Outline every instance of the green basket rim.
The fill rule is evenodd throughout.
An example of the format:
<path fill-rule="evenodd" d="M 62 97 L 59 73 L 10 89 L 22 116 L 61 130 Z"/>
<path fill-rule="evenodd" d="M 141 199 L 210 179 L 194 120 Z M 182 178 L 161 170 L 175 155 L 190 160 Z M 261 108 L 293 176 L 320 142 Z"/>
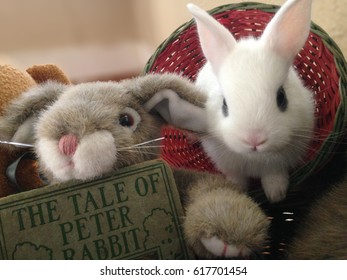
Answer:
<path fill-rule="evenodd" d="M 207 11 L 212 15 L 217 14 L 230 10 L 247 10 L 254 9 L 261 10 L 267 12 L 274 13 L 278 10 L 280 6 L 260 3 L 254 2 L 244 2 L 242 3 L 238 3 L 222 5 Z M 182 31 L 188 28 L 195 23 L 193 18 L 186 22 L 181 25 L 171 33 L 171 35 L 160 44 L 147 62 L 143 71 L 143 75 L 144 74 L 148 73 L 157 57 L 166 47 L 170 43 L 177 38 Z"/>

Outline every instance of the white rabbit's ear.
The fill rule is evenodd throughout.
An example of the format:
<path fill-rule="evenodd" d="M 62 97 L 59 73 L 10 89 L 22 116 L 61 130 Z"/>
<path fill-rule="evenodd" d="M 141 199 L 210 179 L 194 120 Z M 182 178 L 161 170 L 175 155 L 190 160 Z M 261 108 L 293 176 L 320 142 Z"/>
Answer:
<path fill-rule="evenodd" d="M 202 50 L 208 62 L 210 62 L 213 70 L 216 75 L 219 70 L 220 66 L 227 56 L 232 50 L 236 44 L 236 40 L 228 30 L 216 20 L 205 11 L 196 6 L 192 4 L 188 4 L 187 7 L 190 12 L 195 18 L 200 42 Z"/>
<path fill-rule="evenodd" d="M 165 89 L 158 92 L 144 104 L 145 109 L 149 112 L 157 112 L 166 122 L 175 126 L 179 128 L 184 129 L 190 130 L 196 132 L 206 132 L 207 124 L 206 118 L 206 114 L 204 108 L 195 105 L 187 101 L 182 98 L 174 91 L 170 89 Z"/>
<path fill-rule="evenodd" d="M 269 45 L 271 49 L 272 49 L 284 57 L 291 63 L 294 58 L 304 45 L 307 39 L 310 29 L 312 0 L 288 0 L 278 11 L 265 29 L 261 39 L 265 43 Z"/>

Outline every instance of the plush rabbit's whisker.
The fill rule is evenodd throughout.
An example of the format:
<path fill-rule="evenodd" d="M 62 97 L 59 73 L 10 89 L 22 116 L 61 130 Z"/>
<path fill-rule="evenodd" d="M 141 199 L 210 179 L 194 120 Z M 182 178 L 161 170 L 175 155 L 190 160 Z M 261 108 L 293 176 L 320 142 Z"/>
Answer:
<path fill-rule="evenodd" d="M 20 142 L 5 141 L 0 141 L 0 144 L 11 145 L 15 145 L 13 146 L 24 148 L 29 148 L 27 147 L 31 148 L 35 146 L 31 144 L 19 143 Z"/>
<path fill-rule="evenodd" d="M 162 137 L 158 138 L 151 140 L 136 144 L 130 147 L 136 147 L 145 145 L 153 142 L 157 142 L 162 140 L 166 137 Z"/>
<path fill-rule="evenodd" d="M 146 145 L 154 142 L 157 142 L 162 140 L 166 137 L 161 137 L 159 138 L 158 138 L 151 140 L 136 144 L 131 146 L 120 148 L 119 151 L 126 150 L 134 149 L 138 149 L 157 148 L 163 147 L 163 145 L 154 145 L 150 146 Z"/>

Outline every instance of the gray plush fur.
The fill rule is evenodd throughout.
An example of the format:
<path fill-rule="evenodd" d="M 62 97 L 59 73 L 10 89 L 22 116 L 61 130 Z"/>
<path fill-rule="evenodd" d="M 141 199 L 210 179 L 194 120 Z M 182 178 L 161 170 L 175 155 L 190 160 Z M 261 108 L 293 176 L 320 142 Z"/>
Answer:
<path fill-rule="evenodd" d="M 268 229 L 270 222 L 268 218 L 257 204 L 241 190 L 229 181 L 225 180 L 225 177 L 221 175 L 179 170 L 175 170 L 175 177 L 178 185 L 185 186 L 184 192 L 181 196 L 186 198 L 183 202 L 185 209 L 185 218 L 184 229 L 187 243 L 193 248 L 197 255 L 210 259 L 215 257 L 205 248 L 201 242 L 201 238 L 208 238 L 215 236 L 227 243 L 242 248 L 248 248 L 255 253 L 260 252 L 268 238 Z"/>
<path fill-rule="evenodd" d="M 0 119 L 0 132 L 1 140 L 10 141 L 14 135 L 25 121 L 31 117 L 37 118 L 39 113 L 47 107 L 52 104 L 57 100 L 59 96 L 67 87 L 66 85 L 52 81 L 48 81 L 45 85 L 36 87 L 33 89 L 23 93 L 23 94 L 13 101 L 6 107 L 4 112 Z M 9 145 L 8 148 L 12 148 Z"/>
<path fill-rule="evenodd" d="M 111 132 L 116 143 L 116 147 L 127 147 L 153 139 L 160 137 L 160 127 L 163 121 L 157 116 L 149 115 L 133 94 L 129 93 L 127 89 L 118 83 L 110 82 L 96 82 L 94 83 L 86 83 L 72 86 L 61 96 L 57 102 L 46 111 L 43 111 L 38 121 L 36 137 L 40 139 L 47 138 L 59 139 L 62 135 L 72 133 L 76 135 L 80 138 L 99 130 L 106 130 Z M 144 150 L 136 150 L 135 148 L 131 150 L 119 152 L 114 166 L 114 170 L 133 164 L 152 159 L 157 157 L 159 153 L 159 148 Z M 120 113 L 126 108 L 124 107 L 131 107 L 139 114 L 142 120 L 134 132 L 117 124 Z M 48 170 L 44 169 L 43 173 L 51 179 L 52 175 Z M 45 166 L 44 162 L 41 166 Z"/>
<path fill-rule="evenodd" d="M 138 98 L 140 104 L 143 104 L 153 97 L 153 95 L 161 90 L 166 89 L 171 89 L 179 95 L 183 99 L 196 106 L 201 107 L 205 107 L 206 95 L 197 90 L 197 87 L 186 78 L 178 75 L 169 73 L 168 73 L 158 75 L 156 74 L 149 74 L 144 76 L 122 81 L 121 85 Z"/>

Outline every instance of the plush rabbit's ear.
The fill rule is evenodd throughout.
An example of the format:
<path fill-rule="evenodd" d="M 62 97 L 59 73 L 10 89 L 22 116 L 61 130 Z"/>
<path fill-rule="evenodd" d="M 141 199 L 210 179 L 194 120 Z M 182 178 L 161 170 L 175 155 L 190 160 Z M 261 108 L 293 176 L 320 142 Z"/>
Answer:
<path fill-rule="evenodd" d="M 164 73 L 162 74 L 151 74 L 123 81 L 121 85 L 122 85 L 124 89 L 138 99 L 137 102 L 142 105 L 148 112 L 160 115 L 164 121 L 179 128 L 186 129 L 197 132 L 206 132 L 206 119 L 205 108 L 206 96 L 195 84 L 186 78 L 173 73 Z"/>
<path fill-rule="evenodd" d="M 0 140 L 17 142 L 27 144 L 33 144 L 34 140 L 33 135 L 35 122 L 40 112 L 56 101 L 59 96 L 68 86 L 63 84 L 51 81 L 49 81 L 44 84 L 36 86 L 25 92 L 11 102 L 6 108 L 3 114 L 0 118 Z"/>
<path fill-rule="evenodd" d="M 220 67 L 223 62 L 228 54 L 232 51 L 236 44 L 236 41 L 232 34 L 222 25 L 210 15 L 205 11 L 193 4 L 188 4 L 187 7 L 190 12 L 194 17 L 196 22 L 199 38 L 202 50 L 208 62 L 211 63 L 212 69 L 216 75 L 219 71 Z"/>
<path fill-rule="evenodd" d="M 291 64 L 294 58 L 304 45 L 307 39 L 310 29 L 312 0 L 288 0 L 278 11 L 265 29 L 263 34 L 260 39 L 273 50 L 285 58 L 287 58 L 289 63 Z"/>
<path fill-rule="evenodd" d="M 185 129 L 197 132 L 206 132 L 207 125 L 206 118 L 206 114 L 204 109 L 189 102 L 177 94 L 174 90 L 170 89 L 163 89 L 155 94 L 145 105 L 145 109 L 150 112 L 154 111 L 160 114 L 163 119 L 168 123 L 182 129 Z"/>

